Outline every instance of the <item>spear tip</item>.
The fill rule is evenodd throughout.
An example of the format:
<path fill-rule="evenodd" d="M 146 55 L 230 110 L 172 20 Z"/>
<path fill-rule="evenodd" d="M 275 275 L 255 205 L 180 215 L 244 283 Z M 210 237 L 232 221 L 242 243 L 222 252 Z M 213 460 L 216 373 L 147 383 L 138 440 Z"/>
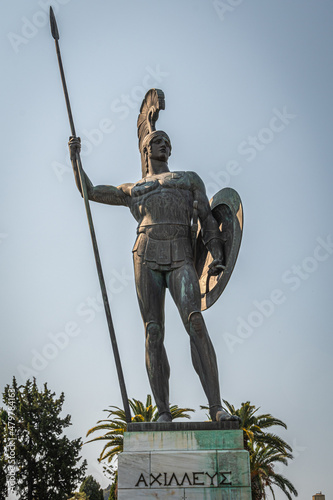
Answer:
<path fill-rule="evenodd" d="M 52 7 L 51 5 L 50 7 L 50 21 L 51 31 L 52 35 L 55 40 L 59 40 L 59 34 L 55 17 Z"/>

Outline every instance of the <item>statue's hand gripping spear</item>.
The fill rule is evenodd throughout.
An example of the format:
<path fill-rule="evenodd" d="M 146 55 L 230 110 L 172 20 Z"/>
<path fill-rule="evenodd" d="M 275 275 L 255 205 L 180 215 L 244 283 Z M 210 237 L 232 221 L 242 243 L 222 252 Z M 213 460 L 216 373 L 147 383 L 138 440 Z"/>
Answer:
<path fill-rule="evenodd" d="M 101 290 L 109 331 L 110 337 L 114 355 L 122 399 L 127 422 L 131 422 L 131 416 L 125 384 L 123 374 L 118 348 L 113 325 L 109 303 L 101 263 L 90 209 L 86 183 L 79 152 L 77 149 L 75 159 L 81 187 L 81 193 L 83 197 L 89 226 L 97 269 Z M 55 42 L 56 49 L 60 72 L 66 103 L 72 136 L 76 138 L 76 134 L 70 104 L 62 62 L 59 45 L 59 34 L 54 13 L 52 7 L 50 7 L 50 18 L 51 32 Z"/>

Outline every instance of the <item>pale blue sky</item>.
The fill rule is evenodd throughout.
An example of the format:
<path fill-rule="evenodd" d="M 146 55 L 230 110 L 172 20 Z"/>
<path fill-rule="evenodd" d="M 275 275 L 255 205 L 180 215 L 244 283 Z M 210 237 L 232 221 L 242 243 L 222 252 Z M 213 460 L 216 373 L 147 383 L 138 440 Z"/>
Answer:
<path fill-rule="evenodd" d="M 194 170 L 203 178 L 210 196 L 227 184 L 238 191 L 243 201 L 245 216 L 244 238 L 235 271 L 220 301 L 204 314 L 218 357 L 223 397 L 237 406 L 246 399 L 289 424 L 282 436 L 294 447 L 295 459 L 285 472 L 305 500 L 320 490 L 329 498 L 333 495 L 331 478 L 332 348 L 331 326 L 333 253 L 332 208 L 332 3 L 328 0 L 261 1 L 257 0 L 223 1 L 230 8 L 223 13 L 220 3 L 200 0 L 158 1 L 54 0 L 62 54 L 77 132 L 86 141 L 82 156 L 83 166 L 94 183 L 117 184 L 139 180 L 141 171 L 136 132 L 136 121 L 143 93 L 152 86 L 164 89 L 167 107 L 160 115 L 159 126 L 171 136 L 173 150 L 169 165 L 171 170 Z M 50 389 L 66 394 L 65 411 L 72 415 L 71 437 L 81 436 L 103 416 L 103 407 L 122 404 L 104 315 L 96 302 L 98 283 L 83 205 L 68 167 L 67 141 L 70 133 L 53 41 L 45 15 L 50 1 L 18 0 L 2 4 L 0 20 L 2 74 L 2 184 L 0 232 L 2 350 L 0 363 L 1 389 L 16 376 L 23 383 L 22 373 L 36 374 L 38 383 L 48 382 Z M 135 237 L 135 222 L 126 208 L 92 205 L 92 209 L 129 396 L 144 400 L 150 390 L 144 368 L 144 335 L 134 289 L 131 250 Z M 172 301 L 167 299 L 166 344 L 171 366 L 171 403 L 196 408 L 195 420 L 205 418 L 198 405 L 207 403 L 190 361 L 189 342 Z M 82 449 L 91 473 L 106 487 L 107 482 L 96 460 L 100 445 L 87 445 Z"/>

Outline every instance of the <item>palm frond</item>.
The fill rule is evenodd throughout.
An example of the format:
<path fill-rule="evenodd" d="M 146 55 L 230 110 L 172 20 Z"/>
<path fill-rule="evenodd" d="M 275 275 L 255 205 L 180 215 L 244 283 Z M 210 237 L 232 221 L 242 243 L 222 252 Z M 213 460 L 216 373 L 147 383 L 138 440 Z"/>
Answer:
<path fill-rule="evenodd" d="M 171 405 L 170 408 L 171 415 L 173 420 L 177 418 L 183 418 L 190 419 L 191 417 L 187 412 L 194 412 L 195 410 L 191 408 L 181 408 L 176 405 Z"/>
<path fill-rule="evenodd" d="M 284 476 L 277 474 L 274 470 L 275 465 L 280 464 L 288 465 L 288 460 L 292 460 L 292 448 L 285 440 L 273 433 L 265 431 L 270 427 L 279 426 L 287 429 L 287 425 L 281 420 L 274 417 L 268 413 L 259 414 L 260 407 L 253 405 L 248 401 L 242 403 L 239 409 L 225 400 L 223 400 L 225 411 L 232 415 L 236 415 L 240 417 L 244 438 L 244 447 L 249 451 L 250 459 L 252 494 L 253 500 L 261 500 L 267 497 L 265 489 L 269 489 L 275 500 L 275 495 L 273 490 L 273 486 L 279 487 L 285 494 L 289 500 L 292 500 L 291 494 L 297 496 L 297 492 L 294 486 Z"/>
<path fill-rule="evenodd" d="M 89 440 L 84 444 L 96 441 L 107 441 L 99 457 L 98 461 L 106 460 L 110 462 L 116 458 L 119 453 L 123 451 L 123 435 L 127 428 L 126 416 L 124 410 L 116 406 L 111 406 L 103 411 L 108 413 L 107 419 L 99 420 L 95 426 L 88 430 L 87 437 L 96 432 L 103 431 L 104 434 Z M 134 415 L 131 420 L 134 422 L 143 422 L 156 421 L 159 416 L 157 409 L 152 403 L 152 397 L 148 393 L 145 404 L 139 400 L 133 398 L 128 401 Z M 190 418 L 188 412 L 193 412 L 195 409 L 187 408 L 182 408 L 175 405 L 170 407 L 171 414 L 173 419 L 178 418 Z"/>

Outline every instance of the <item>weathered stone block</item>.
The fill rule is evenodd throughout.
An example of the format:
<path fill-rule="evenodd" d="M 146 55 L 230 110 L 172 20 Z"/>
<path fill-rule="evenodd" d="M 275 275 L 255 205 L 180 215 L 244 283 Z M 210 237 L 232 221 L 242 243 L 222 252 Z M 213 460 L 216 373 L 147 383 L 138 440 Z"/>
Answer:
<path fill-rule="evenodd" d="M 170 498 L 192 500 L 251 500 L 249 461 L 248 453 L 242 449 L 243 445 L 243 432 L 238 430 L 195 430 L 193 431 L 173 431 L 135 432 L 125 433 L 124 440 L 124 451 L 119 457 L 118 494 L 119 500 L 162 499 Z"/>
<path fill-rule="evenodd" d="M 124 450 L 129 451 L 142 451 L 161 450 L 166 451 L 171 450 L 175 450 L 234 449 L 243 449 L 243 430 L 227 430 L 223 431 L 217 430 L 208 431 L 204 430 L 190 431 L 169 431 L 165 432 L 157 431 L 130 432 L 124 434 Z"/>

